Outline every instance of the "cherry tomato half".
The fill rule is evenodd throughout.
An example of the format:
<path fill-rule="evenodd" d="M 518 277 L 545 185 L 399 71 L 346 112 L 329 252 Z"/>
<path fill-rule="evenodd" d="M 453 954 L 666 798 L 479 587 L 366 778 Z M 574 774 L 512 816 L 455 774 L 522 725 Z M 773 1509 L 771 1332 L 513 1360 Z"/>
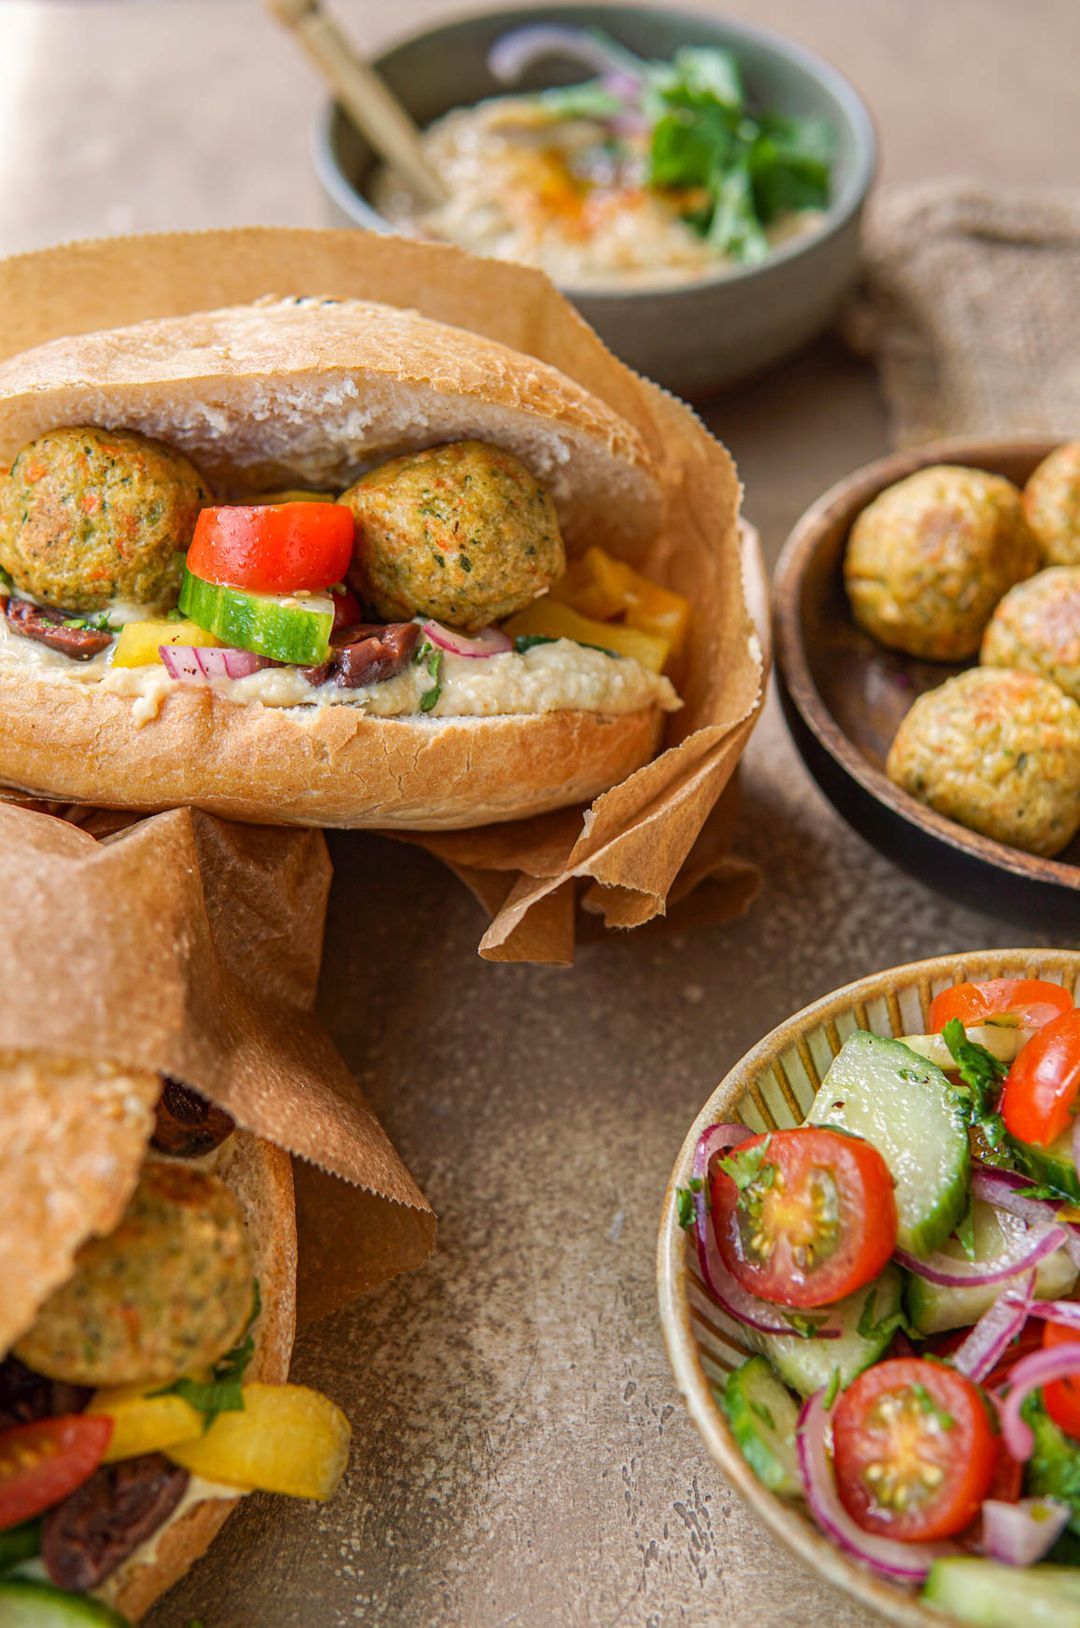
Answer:
<path fill-rule="evenodd" d="M 1080 1089 L 1080 1011 L 1073 1010 L 1054 1019 L 1029 1040 L 1012 1064 L 1005 1081 L 1001 1109 L 1008 1132 L 1021 1141 L 1049 1146 L 1068 1128 Z"/>
<path fill-rule="evenodd" d="M 1068 992 L 1059 985 L 1042 980 L 1024 979 L 995 979 L 976 983 L 962 983 L 943 991 L 935 997 L 930 1009 L 930 1029 L 940 1034 L 949 1020 L 959 1019 L 965 1028 L 982 1024 L 993 1017 L 1011 1016 L 1019 1027 L 1038 1030 L 1062 1013 L 1072 1009 L 1073 1001 Z"/>
<path fill-rule="evenodd" d="M 0 1433 L 0 1531 L 43 1513 L 85 1482 L 101 1462 L 113 1430 L 113 1419 L 95 1415 L 67 1415 L 20 1425 Z"/>
<path fill-rule="evenodd" d="M 839 1497 L 848 1513 L 865 1530 L 903 1541 L 928 1541 L 958 1534 L 972 1522 L 998 1468 L 999 1447 L 984 1400 L 976 1386 L 965 1376 L 941 1364 L 916 1358 L 885 1361 L 865 1371 L 843 1392 L 833 1410 L 834 1463 Z"/>
<path fill-rule="evenodd" d="M 751 1293 L 777 1304 L 802 1308 L 829 1305 L 876 1278 L 895 1248 L 897 1220 L 892 1178 L 882 1157 L 869 1143 L 825 1128 L 803 1127 L 752 1138 L 739 1146 L 726 1162 L 735 1171 L 736 1179 L 716 1160 L 711 1175 L 711 1213 L 720 1252 L 731 1274 Z"/>
<path fill-rule="evenodd" d="M 1042 1389 L 1043 1401 L 1047 1412 L 1060 1429 L 1073 1439 L 1080 1440 L 1080 1379 L 1067 1378 L 1046 1384 Z M 1080 1345 L 1080 1332 L 1065 1325 L 1048 1322 L 1044 1325 L 1043 1346 L 1050 1347 L 1073 1344 Z"/>
<path fill-rule="evenodd" d="M 205 581 L 274 594 L 323 590 L 343 580 L 351 560 L 356 526 L 351 511 L 336 503 L 290 502 L 278 505 L 209 507 L 200 511 L 187 557 L 188 570 Z"/>
<path fill-rule="evenodd" d="M 361 624 L 364 619 L 360 598 L 346 585 L 333 593 L 334 617 L 332 628 L 332 635 L 346 631 Z"/>

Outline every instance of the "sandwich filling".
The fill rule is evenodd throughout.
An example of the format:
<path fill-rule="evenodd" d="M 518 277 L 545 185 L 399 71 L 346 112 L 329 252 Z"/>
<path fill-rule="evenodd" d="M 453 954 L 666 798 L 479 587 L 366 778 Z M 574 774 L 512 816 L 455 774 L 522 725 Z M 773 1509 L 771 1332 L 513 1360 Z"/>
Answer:
<path fill-rule="evenodd" d="M 568 567 L 553 501 L 514 455 L 485 443 L 464 440 L 400 457 L 369 471 L 341 495 L 294 491 L 262 495 L 243 503 L 218 503 L 189 459 L 132 431 L 82 427 L 53 430 L 23 448 L 0 483 L 0 666 L 30 670 L 39 681 L 91 685 L 134 699 L 136 722 L 151 722 L 178 686 L 198 686 L 231 702 L 290 708 L 347 704 L 378 717 L 479 717 L 572 709 L 621 714 L 655 705 L 671 711 L 681 704 L 669 675 L 687 636 L 688 604 L 596 547 Z"/>

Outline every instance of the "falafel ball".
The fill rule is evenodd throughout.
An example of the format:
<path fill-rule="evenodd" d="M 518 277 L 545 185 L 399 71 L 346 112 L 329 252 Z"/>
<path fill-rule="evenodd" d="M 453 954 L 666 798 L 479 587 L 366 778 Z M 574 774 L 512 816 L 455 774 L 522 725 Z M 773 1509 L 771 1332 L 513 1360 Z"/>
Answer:
<path fill-rule="evenodd" d="M 1071 567 L 1059 566 L 1044 571 L 1011 589 L 996 608 L 983 639 L 980 659 L 983 665 L 1028 670 L 1049 679 L 1080 703 L 1080 565 Z"/>
<path fill-rule="evenodd" d="M 1020 492 L 1006 479 L 977 470 L 945 465 L 928 467 L 887 488 L 858 517 L 852 529 L 844 564 L 845 582 L 855 621 L 882 644 L 928 660 L 961 660 L 975 654 L 995 604 L 1009 588 L 1039 569 L 1038 548 L 1025 520 Z"/>
<path fill-rule="evenodd" d="M 1047 679 L 1025 672 L 979 667 L 966 670 L 918 698 L 902 722 L 887 757 L 887 773 L 896 784 L 944 815 L 982 834 L 1028 852 L 1051 857 L 1067 846 L 1080 827 L 1080 705 Z"/>
<path fill-rule="evenodd" d="M 358 523 L 357 544 L 350 580 L 363 599 L 386 621 L 401 621 L 422 613 L 468 634 L 509 616 L 545 591 L 565 570 L 564 547 L 553 501 L 515 455 L 479 441 L 461 441 L 399 457 L 364 476 L 338 500 L 351 509 Z"/>
<path fill-rule="evenodd" d="M 15 1347 L 20 1359 L 43 1376 L 80 1385 L 167 1382 L 211 1364 L 237 1341 L 253 1308 L 253 1263 L 238 1200 L 220 1179 L 202 1171 L 162 1161 L 146 1164 L 137 1188 L 117 1228 L 108 1236 L 91 1240 L 78 1251 L 74 1275 L 45 1301 L 32 1328 Z"/>
<path fill-rule="evenodd" d="M 190 542 L 199 510 L 211 501 L 209 490 L 192 463 L 174 451 L 135 432 L 86 427 L 57 429 L 39 437 L 20 450 L 7 477 L 0 480 L 0 562 L 18 588 L 50 606 L 86 612 L 104 609 L 113 600 L 128 600 L 158 611 L 172 608 L 178 599 L 184 553 Z"/>
<path fill-rule="evenodd" d="M 1042 551 L 1044 562 L 1049 565 L 1080 565 L 1080 440 L 1059 446 L 1038 465 L 1025 486 L 1023 498 L 1027 521 Z"/>

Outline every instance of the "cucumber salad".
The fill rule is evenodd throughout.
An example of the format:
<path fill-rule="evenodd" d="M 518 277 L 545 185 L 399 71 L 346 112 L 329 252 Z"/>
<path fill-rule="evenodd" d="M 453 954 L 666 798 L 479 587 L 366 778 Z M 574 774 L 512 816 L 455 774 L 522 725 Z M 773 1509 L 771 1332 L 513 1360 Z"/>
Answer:
<path fill-rule="evenodd" d="M 744 1459 L 763 1484 L 781 1497 L 804 1500 L 816 1524 L 836 1544 L 882 1577 L 921 1592 L 926 1601 L 984 1628 L 1014 1624 L 1020 1611 L 1043 1628 L 1080 1626 L 1080 1208 L 1080 1011 L 1065 988 L 1039 979 L 1000 979 L 948 988 L 930 1006 L 930 1033 L 896 1040 L 856 1031 L 833 1060 L 802 1126 L 756 1135 L 739 1122 L 709 1126 L 697 1145 L 690 1185 L 677 1191 L 680 1221 L 693 1237 L 706 1292 L 740 1328 L 753 1353 L 729 1375 L 719 1399 Z"/>

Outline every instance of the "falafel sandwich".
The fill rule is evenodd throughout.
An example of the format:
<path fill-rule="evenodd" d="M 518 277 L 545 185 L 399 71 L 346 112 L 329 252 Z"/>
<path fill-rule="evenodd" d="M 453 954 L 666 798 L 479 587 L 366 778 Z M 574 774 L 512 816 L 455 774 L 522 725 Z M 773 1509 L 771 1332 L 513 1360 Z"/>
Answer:
<path fill-rule="evenodd" d="M 345 1468 L 350 1426 L 332 1401 L 305 1387 L 285 1384 L 294 1334 L 296 1247 L 291 1169 L 287 1154 L 234 1126 L 229 1116 L 177 1081 L 71 1058 L 0 1051 L 0 1087 L 5 1133 L 0 1153 L 0 1263 L 8 1290 L 0 1310 L 0 1621 L 7 1625 L 121 1624 L 138 1617 L 200 1556 L 244 1492 L 259 1489 L 320 1500 L 331 1496 Z"/>
<path fill-rule="evenodd" d="M 239 819 L 438 830 L 508 820 L 589 800 L 647 761 L 658 745 L 664 713 L 681 705 L 669 674 L 687 634 L 688 602 L 634 569 L 662 528 L 662 487 L 639 431 L 604 403 L 554 368 L 488 339 L 386 305 L 305 299 L 275 300 L 52 341 L 0 364 L 0 781 L 50 797 L 147 810 L 187 803 Z"/>

